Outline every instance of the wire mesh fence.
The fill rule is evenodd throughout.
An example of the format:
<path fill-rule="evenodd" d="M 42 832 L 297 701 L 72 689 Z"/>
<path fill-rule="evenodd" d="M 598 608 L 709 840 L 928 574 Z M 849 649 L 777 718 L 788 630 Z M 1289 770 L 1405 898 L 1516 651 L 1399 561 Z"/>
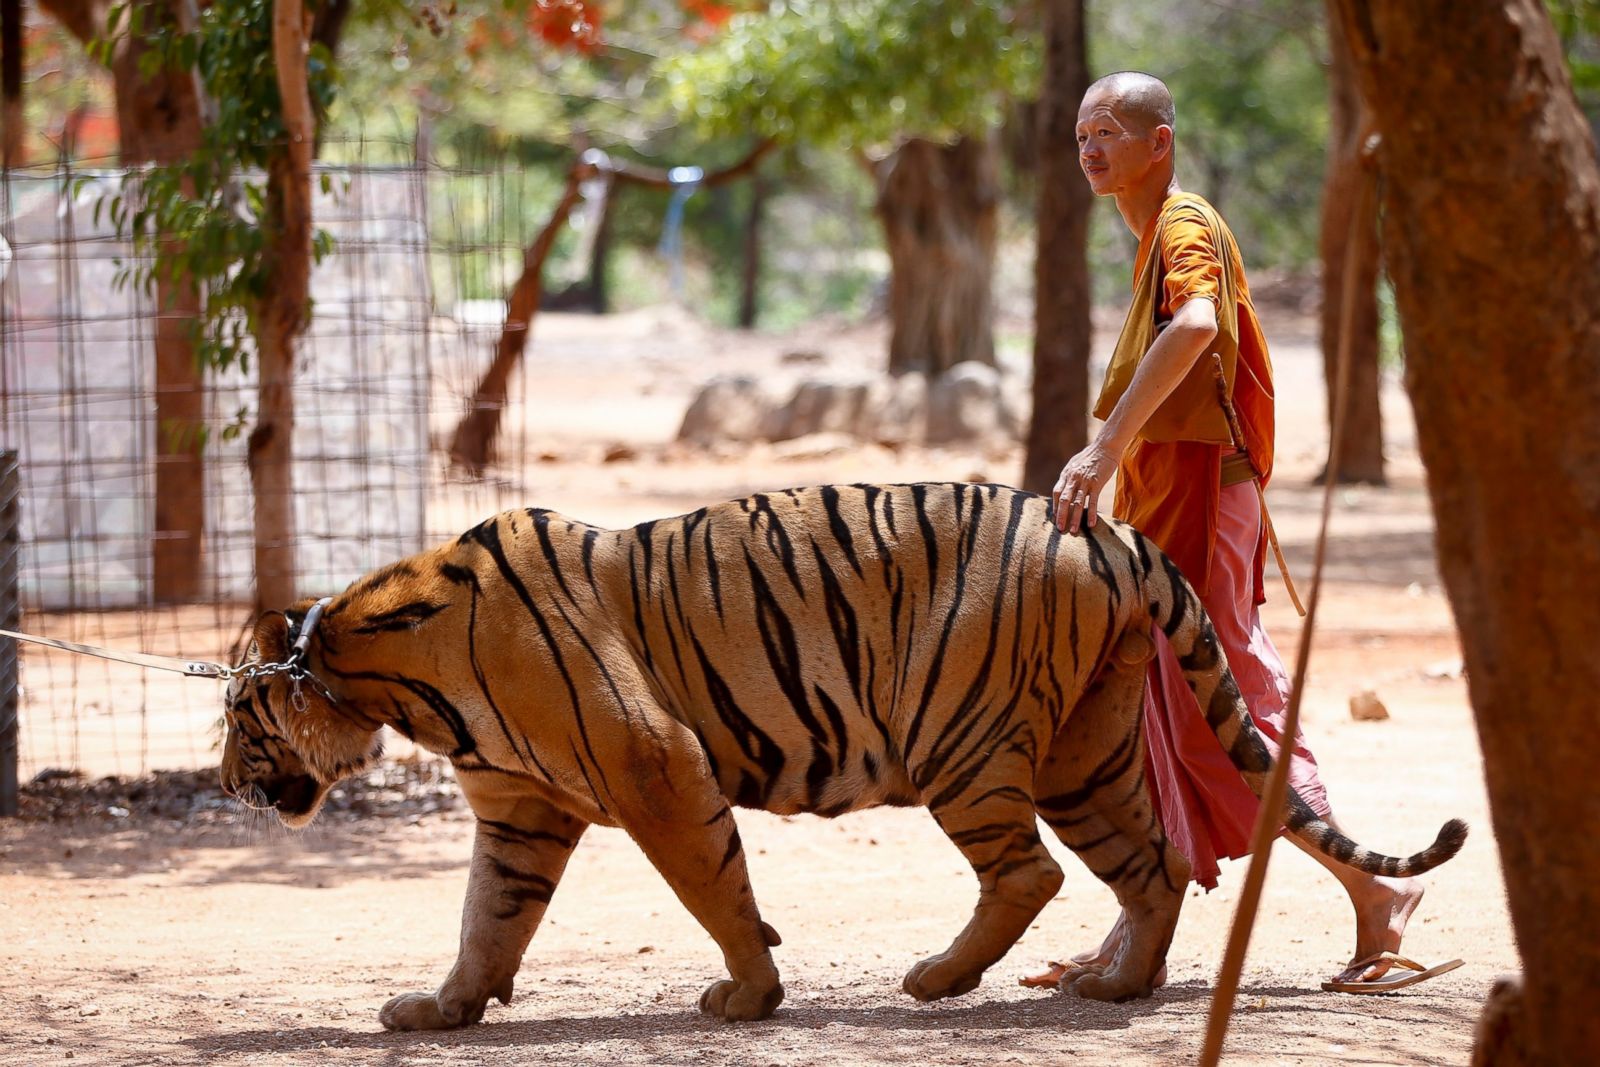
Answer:
<path fill-rule="evenodd" d="M 159 543 L 156 496 L 158 466 L 173 459 L 159 444 L 155 331 L 164 311 L 150 292 L 117 280 L 139 257 L 94 205 L 120 188 L 124 174 L 113 168 L 82 170 L 63 165 L 8 171 L 0 183 L 0 233 L 10 250 L 0 292 L 0 448 L 16 452 L 21 507 L 17 583 L 25 629 L 46 636 L 192 658 L 230 660 L 242 647 L 253 600 L 252 502 L 244 436 L 223 434 L 253 408 L 254 382 L 241 372 L 207 375 L 199 500 L 204 516 L 197 550 L 183 558 L 196 594 L 164 604 L 152 548 Z M 504 317 L 502 299 L 521 270 L 523 247 L 560 192 L 551 182 L 510 162 L 448 167 L 408 159 L 410 145 L 332 145 L 314 208 L 316 224 L 334 237 L 334 250 L 313 270 L 313 321 L 298 350 L 295 375 L 294 471 L 297 587 L 305 595 L 334 592 L 364 572 L 448 537 L 521 494 L 522 422 L 506 421 L 497 464 L 484 479 L 469 480 L 450 471 L 443 447 L 489 360 Z M 25 646 L 22 650 L 18 745 L 23 779 L 54 767 L 123 774 L 214 762 L 221 698 L 219 684 Z M 514 383 L 510 405 L 521 407 L 524 390 Z"/>

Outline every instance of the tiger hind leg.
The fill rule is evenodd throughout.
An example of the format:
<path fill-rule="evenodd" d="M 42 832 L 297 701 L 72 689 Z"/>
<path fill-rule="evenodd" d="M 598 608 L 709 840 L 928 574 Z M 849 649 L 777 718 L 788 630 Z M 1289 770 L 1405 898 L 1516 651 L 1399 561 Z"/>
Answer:
<path fill-rule="evenodd" d="M 918 963 L 905 975 L 903 990 L 921 1002 L 961 995 L 979 986 L 983 972 L 1006 953 L 1060 889 L 1064 875 L 1039 838 L 1031 789 L 1034 770 L 1031 756 L 1016 746 L 988 755 L 982 772 L 968 780 L 958 772 L 949 772 L 923 791 L 936 822 L 971 864 L 979 880 L 980 896 L 971 919 L 947 950 Z"/>
<path fill-rule="evenodd" d="M 1062 988 L 1090 999 L 1120 1001 L 1151 995 L 1174 932 L 1190 870 L 1188 860 L 1165 838 L 1144 779 L 1144 741 L 1141 728 L 1145 675 L 1143 663 L 1112 665 L 1081 699 L 1053 743 L 1039 780 L 1038 814 L 1095 875 L 1112 888 L 1124 909 L 1128 930 L 1109 965 L 1091 965 L 1068 972 Z"/>

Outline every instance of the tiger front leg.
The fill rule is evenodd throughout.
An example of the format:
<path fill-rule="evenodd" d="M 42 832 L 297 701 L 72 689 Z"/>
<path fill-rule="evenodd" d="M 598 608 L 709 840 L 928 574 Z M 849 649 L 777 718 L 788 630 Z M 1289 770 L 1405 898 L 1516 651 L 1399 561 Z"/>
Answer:
<path fill-rule="evenodd" d="M 380 1023 L 390 1030 L 426 1030 L 455 1028 L 480 1021 L 490 996 L 508 1004 L 512 998 L 514 977 L 568 860 L 588 824 L 539 799 L 526 798 L 492 811 L 498 818 L 479 817 L 463 913 L 460 949 L 456 964 L 436 992 L 397 995 L 381 1008 Z"/>

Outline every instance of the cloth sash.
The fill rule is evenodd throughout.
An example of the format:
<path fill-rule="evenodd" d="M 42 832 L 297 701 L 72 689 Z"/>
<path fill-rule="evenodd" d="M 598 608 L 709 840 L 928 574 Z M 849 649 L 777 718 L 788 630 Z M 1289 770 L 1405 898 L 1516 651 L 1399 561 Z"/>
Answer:
<path fill-rule="evenodd" d="M 1211 352 L 1221 356 L 1228 394 L 1231 399 L 1238 361 L 1238 285 L 1233 266 L 1235 241 L 1222 219 L 1204 200 L 1192 194 L 1177 194 L 1165 207 L 1158 221 L 1153 246 L 1135 286 L 1133 300 L 1109 364 L 1093 415 L 1105 421 L 1126 391 L 1138 367 L 1159 333 L 1156 316 L 1161 304 L 1165 274 L 1159 234 L 1174 210 L 1182 206 L 1197 209 L 1206 221 L 1221 265 L 1220 291 L 1217 296 L 1217 336 L 1199 359 L 1138 432 L 1138 437 L 1153 442 L 1191 441 L 1223 445 L 1233 445 L 1226 416 L 1218 401 Z"/>

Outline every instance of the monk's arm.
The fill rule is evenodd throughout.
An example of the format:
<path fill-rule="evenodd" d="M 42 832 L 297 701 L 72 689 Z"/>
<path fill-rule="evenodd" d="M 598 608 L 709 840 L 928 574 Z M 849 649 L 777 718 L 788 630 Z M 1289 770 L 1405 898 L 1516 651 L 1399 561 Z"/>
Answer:
<path fill-rule="evenodd" d="M 1168 326 L 1162 330 L 1139 364 L 1127 389 L 1096 436 L 1096 442 L 1118 462 L 1145 423 L 1184 378 L 1218 332 L 1216 309 L 1212 299 L 1200 297 L 1188 300 L 1177 310 Z"/>
<path fill-rule="evenodd" d="M 1093 526 L 1098 516 L 1098 496 L 1142 426 L 1175 389 L 1218 333 L 1215 303 L 1208 297 L 1195 297 L 1182 304 L 1140 362 L 1129 385 L 1093 441 L 1067 463 L 1053 491 L 1053 514 L 1059 530 L 1076 533 L 1082 520 Z"/>

